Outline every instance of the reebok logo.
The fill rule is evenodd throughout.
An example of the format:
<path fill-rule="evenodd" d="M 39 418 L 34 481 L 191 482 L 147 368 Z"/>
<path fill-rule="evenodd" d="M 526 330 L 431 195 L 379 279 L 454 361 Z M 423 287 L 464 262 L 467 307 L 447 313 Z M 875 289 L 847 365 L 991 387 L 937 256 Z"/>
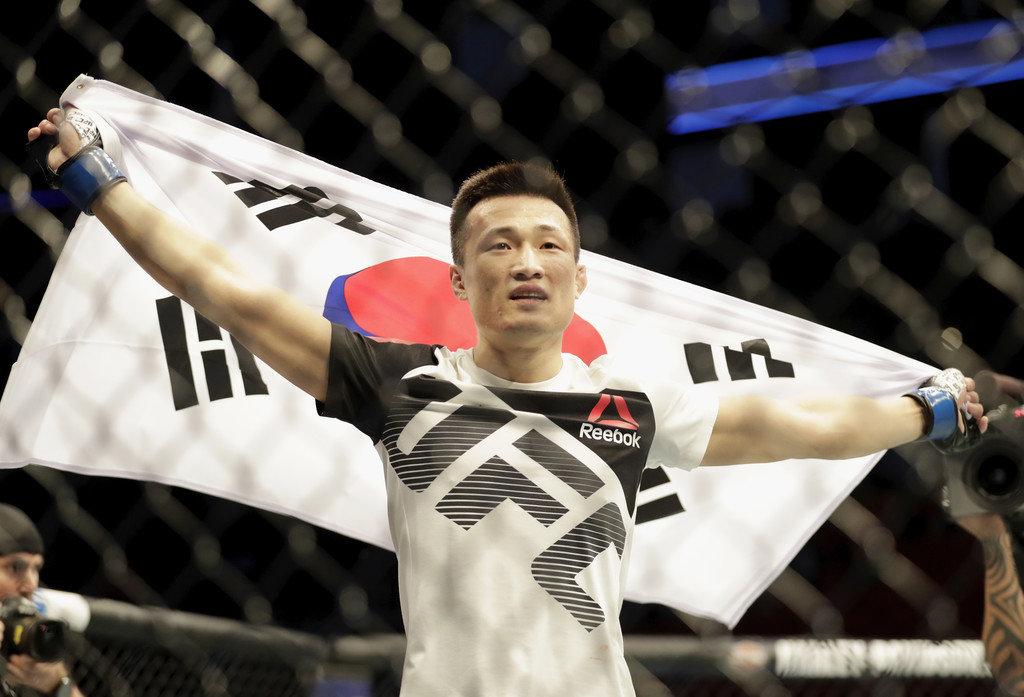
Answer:
<path fill-rule="evenodd" d="M 630 413 L 625 399 L 621 396 L 602 393 L 597 403 L 591 411 L 587 422 L 581 424 L 579 437 L 640 448 L 641 436 L 636 432 L 639 426 Z M 606 410 L 614 403 L 618 418 L 604 418 Z"/>
<path fill-rule="evenodd" d="M 634 430 L 638 430 L 638 423 L 630 414 L 626 400 L 622 396 L 602 394 L 588 417 L 588 422 L 595 423 L 601 425 L 612 426 Z M 608 406 L 614 402 L 619 419 L 602 418 Z"/>
<path fill-rule="evenodd" d="M 631 432 L 624 432 L 618 429 L 604 428 L 600 428 L 588 422 L 581 424 L 579 436 L 582 438 L 587 438 L 591 440 L 598 440 L 640 448 L 641 435 Z"/>

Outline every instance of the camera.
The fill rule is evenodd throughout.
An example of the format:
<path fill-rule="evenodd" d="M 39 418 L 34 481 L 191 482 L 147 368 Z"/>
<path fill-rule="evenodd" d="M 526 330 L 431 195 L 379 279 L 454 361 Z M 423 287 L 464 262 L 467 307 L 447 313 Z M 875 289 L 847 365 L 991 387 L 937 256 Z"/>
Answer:
<path fill-rule="evenodd" d="M 61 661 L 65 652 L 68 626 L 65 621 L 41 616 L 37 607 L 28 599 L 18 596 L 5 599 L 0 606 L 0 620 L 4 625 L 3 639 L 0 643 L 0 656 L 6 658 L 13 654 L 25 654 L 37 661 L 47 663 Z"/>
<path fill-rule="evenodd" d="M 989 429 L 982 437 L 978 445 L 959 456 L 945 458 L 946 476 L 943 502 L 952 516 L 957 517 L 987 513 L 995 513 L 1006 516 L 1024 512 L 1024 404 L 1012 405 L 1004 404 L 986 414 L 989 418 Z"/>

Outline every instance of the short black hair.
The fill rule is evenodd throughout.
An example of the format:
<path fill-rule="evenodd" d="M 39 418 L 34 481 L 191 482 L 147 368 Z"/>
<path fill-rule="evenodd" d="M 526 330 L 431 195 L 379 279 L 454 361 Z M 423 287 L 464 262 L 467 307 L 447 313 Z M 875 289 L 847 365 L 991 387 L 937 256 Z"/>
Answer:
<path fill-rule="evenodd" d="M 464 262 L 466 234 L 464 227 L 465 221 L 473 207 L 482 201 L 494 197 L 520 195 L 531 195 L 549 199 L 561 208 L 569 220 L 573 236 L 573 255 L 578 261 L 580 250 L 580 238 L 578 221 L 571 197 L 562 177 L 549 166 L 517 161 L 509 161 L 478 171 L 463 182 L 453 202 L 450 220 L 451 247 L 454 264 L 461 266 Z"/>

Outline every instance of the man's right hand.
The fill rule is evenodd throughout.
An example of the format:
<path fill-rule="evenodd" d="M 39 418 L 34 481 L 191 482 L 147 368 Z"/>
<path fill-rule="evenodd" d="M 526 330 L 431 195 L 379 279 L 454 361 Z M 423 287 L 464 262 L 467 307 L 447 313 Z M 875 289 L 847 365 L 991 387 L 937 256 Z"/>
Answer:
<path fill-rule="evenodd" d="M 53 108 L 47 114 L 46 118 L 40 121 L 39 125 L 29 129 L 27 136 L 30 143 L 35 141 L 42 136 L 58 136 L 58 146 L 51 149 L 47 157 L 47 164 L 54 172 L 72 155 L 78 151 L 83 145 L 81 134 L 67 118 L 67 113 L 62 108 Z"/>
<path fill-rule="evenodd" d="M 99 197 L 118 184 L 127 180 L 117 164 L 104 149 L 97 123 L 85 113 L 76 109 L 51 109 L 46 118 L 28 132 L 30 153 L 44 175 L 48 186 L 61 189 L 74 205 L 88 215 L 93 215 L 92 207 Z"/>

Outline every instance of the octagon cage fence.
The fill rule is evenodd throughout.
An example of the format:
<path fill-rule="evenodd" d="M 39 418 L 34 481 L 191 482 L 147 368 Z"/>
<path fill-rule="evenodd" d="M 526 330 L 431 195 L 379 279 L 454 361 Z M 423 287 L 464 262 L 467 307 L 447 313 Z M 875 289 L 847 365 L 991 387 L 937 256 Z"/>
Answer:
<path fill-rule="evenodd" d="M 933 365 L 1024 378 L 1024 122 L 1018 77 L 1024 9 L 1016 0 L 464 0 L 433 2 L 390 0 L 47 0 L 7 7 L 0 28 L 0 188 L 0 336 L 4 387 L 78 213 L 60 195 L 43 188 L 24 151 L 24 135 L 80 72 L 195 110 L 392 187 L 448 205 L 459 180 L 504 159 L 544 160 L 563 173 L 578 204 L 583 248 L 813 321 Z M 83 475 L 34 464 L 0 471 L 0 500 L 18 505 L 36 520 L 48 547 L 42 583 L 80 618 L 67 646 L 74 675 L 88 695 L 398 695 L 403 645 L 394 554 L 278 514 L 162 484 Z M 931 446 L 916 443 L 885 455 L 732 629 L 660 606 L 627 602 L 620 617 L 637 695 L 985 695 L 997 693 L 981 652 L 982 564 L 979 544 L 947 517 L 937 502 L 946 462 Z M 1020 445 L 1013 438 L 1010 465 L 1020 467 Z M 825 67 L 822 49 L 842 57 Z"/>

